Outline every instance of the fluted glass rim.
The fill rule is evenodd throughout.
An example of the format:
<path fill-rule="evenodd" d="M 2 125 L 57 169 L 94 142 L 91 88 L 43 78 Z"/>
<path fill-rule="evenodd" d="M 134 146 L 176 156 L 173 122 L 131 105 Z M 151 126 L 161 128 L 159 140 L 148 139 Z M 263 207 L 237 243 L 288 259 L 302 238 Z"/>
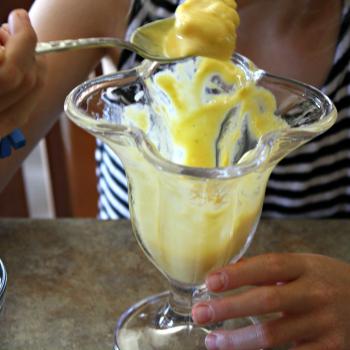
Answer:
<path fill-rule="evenodd" d="M 3 298 L 6 290 L 7 282 L 7 273 L 4 264 L 0 258 L 0 309 L 1 309 Z"/>
<path fill-rule="evenodd" d="M 258 169 L 268 160 L 272 147 L 277 140 L 284 138 L 302 138 L 311 139 L 329 129 L 336 122 L 337 113 L 336 109 L 329 97 L 320 90 L 308 84 L 295 80 L 271 74 L 261 69 L 256 68 L 251 61 L 242 55 L 235 53 L 232 59 L 251 75 L 257 81 L 263 78 L 268 78 L 281 83 L 286 83 L 302 89 L 316 100 L 320 101 L 323 107 L 323 112 L 318 121 L 308 125 L 273 131 L 262 136 L 254 149 L 254 156 L 241 163 L 219 168 L 190 167 L 171 162 L 160 155 L 154 148 L 143 131 L 134 127 L 129 127 L 104 120 L 104 119 L 95 120 L 86 112 L 79 108 L 79 103 L 101 87 L 123 77 L 135 76 L 135 71 L 140 78 L 148 76 L 160 63 L 145 60 L 139 65 L 131 69 L 101 76 L 84 82 L 73 89 L 66 98 L 64 106 L 65 112 L 72 121 L 87 131 L 103 138 L 123 136 L 130 137 L 144 157 L 158 169 L 170 173 L 209 179 L 229 179 L 242 176 Z"/>

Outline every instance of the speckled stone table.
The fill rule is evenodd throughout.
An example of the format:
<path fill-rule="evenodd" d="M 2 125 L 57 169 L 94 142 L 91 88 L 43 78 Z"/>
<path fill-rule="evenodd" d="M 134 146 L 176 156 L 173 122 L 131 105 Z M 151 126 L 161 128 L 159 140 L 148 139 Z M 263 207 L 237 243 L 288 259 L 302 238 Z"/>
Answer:
<path fill-rule="evenodd" d="M 69 350 L 77 349 L 88 350 L 111 349 L 113 342 L 113 330 L 118 316 L 130 305 L 146 296 L 166 289 L 165 281 L 140 251 L 131 232 L 130 222 L 101 222 L 94 220 L 1 220 L 0 225 L 0 256 L 5 263 L 8 271 L 8 287 L 6 304 L 4 312 L 0 317 L 0 350 Z M 248 254 L 253 255 L 269 251 L 281 251 L 314 252 L 328 255 L 350 261 L 350 221 L 262 221 Z"/>

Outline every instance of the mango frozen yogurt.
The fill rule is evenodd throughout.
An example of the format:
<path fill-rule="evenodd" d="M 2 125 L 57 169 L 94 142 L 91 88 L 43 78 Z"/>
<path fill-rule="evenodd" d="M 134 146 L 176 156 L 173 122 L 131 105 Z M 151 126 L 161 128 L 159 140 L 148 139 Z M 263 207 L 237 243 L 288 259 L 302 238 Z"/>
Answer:
<path fill-rule="evenodd" d="M 239 24 L 239 17 L 236 10 L 237 6 L 235 0 L 186 0 L 183 4 L 178 7 L 175 13 L 175 23 L 174 27 L 169 33 L 164 43 L 165 52 L 168 57 L 205 56 L 215 58 L 222 60 L 229 60 L 234 52 L 236 45 L 236 29 Z"/>
<path fill-rule="evenodd" d="M 130 196 L 129 201 L 132 214 L 134 229 L 146 253 L 167 276 L 179 282 L 194 285 L 202 283 L 208 271 L 228 263 L 231 259 L 240 257 L 259 219 L 267 181 L 271 170 L 258 171 L 229 180 L 198 178 L 162 171 L 146 160 L 136 147 L 123 147 L 109 142 L 110 146 L 120 155 L 128 173 Z M 138 102 L 125 106 L 123 112 L 123 124 L 141 129 L 163 157 L 175 163 L 187 166 L 213 168 L 240 164 L 247 160 L 261 136 L 270 131 L 286 127 L 285 122 L 275 115 L 276 103 L 272 93 L 256 85 L 254 80 L 240 67 L 232 63 L 206 58 L 192 58 L 180 63 L 160 66 L 144 83 L 144 91 L 138 95 L 150 96 L 146 103 L 143 99 Z"/>
<path fill-rule="evenodd" d="M 235 1 L 225 0 L 188 0 L 177 9 L 175 27 L 168 37 L 167 48 L 169 55 L 188 54 L 211 56 L 216 58 L 195 57 L 175 64 L 161 65 L 143 82 L 143 90 L 137 93 L 139 101 L 123 107 L 122 123 L 142 130 L 164 158 L 172 162 L 186 166 L 204 168 L 226 167 L 246 161 L 250 156 L 260 137 L 268 132 L 286 127 L 286 123 L 275 115 L 276 103 L 274 96 L 267 90 L 257 85 L 254 76 L 254 68 L 249 72 L 229 60 L 235 47 L 235 30 L 239 22 Z M 254 231 L 260 216 L 266 185 L 271 169 L 266 169 L 228 180 L 198 178 L 162 171 L 146 160 L 136 147 L 123 147 L 105 140 L 121 157 L 128 173 L 130 200 L 134 229 L 144 250 L 160 270 L 173 280 L 190 285 L 197 285 L 204 282 L 205 276 L 209 271 L 240 257 Z"/>

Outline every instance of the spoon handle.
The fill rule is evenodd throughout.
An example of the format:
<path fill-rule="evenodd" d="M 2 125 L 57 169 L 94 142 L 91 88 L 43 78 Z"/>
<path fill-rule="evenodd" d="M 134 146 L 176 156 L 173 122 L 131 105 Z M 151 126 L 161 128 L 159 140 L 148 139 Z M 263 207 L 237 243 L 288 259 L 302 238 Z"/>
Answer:
<path fill-rule="evenodd" d="M 101 38 L 84 38 L 68 40 L 64 40 L 45 42 L 41 42 L 36 45 L 36 54 L 43 54 L 51 52 L 55 52 L 72 50 L 76 50 L 84 48 L 111 47 L 109 48 L 116 47 L 125 48 L 133 51 L 137 51 L 131 43 L 112 37 L 103 37 Z"/>

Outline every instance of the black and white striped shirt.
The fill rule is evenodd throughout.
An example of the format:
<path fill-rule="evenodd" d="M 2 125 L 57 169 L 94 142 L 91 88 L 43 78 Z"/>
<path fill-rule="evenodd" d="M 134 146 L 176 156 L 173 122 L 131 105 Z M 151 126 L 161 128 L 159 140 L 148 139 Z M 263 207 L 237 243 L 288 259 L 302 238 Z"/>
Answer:
<path fill-rule="evenodd" d="M 350 10 L 349 1 L 345 1 L 344 6 L 342 23 L 332 69 L 322 90 L 333 100 L 339 113 L 337 122 L 330 130 L 297 150 L 279 163 L 273 172 L 268 183 L 263 213 L 265 217 L 279 218 L 286 217 L 331 218 L 341 218 L 350 217 Z M 113 151 L 105 144 L 99 142 L 96 153 L 99 197 L 99 218 L 104 219 L 129 218 L 127 186 L 127 182 L 124 170 L 120 161 Z M 139 26 L 145 23 L 172 15 L 178 4 L 179 0 L 135 0 L 132 9 L 127 37 Z M 134 54 L 124 51 L 121 58 L 120 68 L 131 68 L 140 59 Z"/>

